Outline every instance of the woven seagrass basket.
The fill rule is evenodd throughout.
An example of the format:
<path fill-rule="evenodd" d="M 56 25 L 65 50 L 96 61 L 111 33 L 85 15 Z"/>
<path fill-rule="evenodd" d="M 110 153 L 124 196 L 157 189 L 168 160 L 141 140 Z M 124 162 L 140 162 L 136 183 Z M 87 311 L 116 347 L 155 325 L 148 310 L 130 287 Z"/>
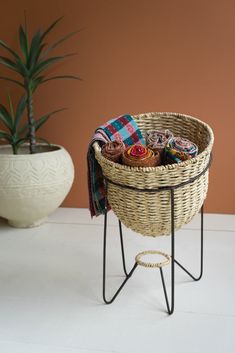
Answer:
<path fill-rule="evenodd" d="M 107 193 L 108 201 L 113 211 L 123 224 L 127 227 L 140 234 L 150 236 L 167 235 L 171 233 L 171 192 L 168 190 L 163 190 L 159 192 L 146 192 L 143 190 L 148 190 L 178 185 L 189 181 L 199 176 L 197 179 L 174 190 L 174 210 L 175 230 L 179 229 L 183 225 L 189 222 L 199 211 L 206 197 L 208 188 L 208 168 L 204 174 L 202 173 L 209 165 L 214 138 L 212 130 L 207 124 L 191 116 L 175 113 L 147 113 L 133 116 L 144 137 L 147 130 L 156 129 L 156 130 L 167 129 L 173 132 L 174 136 L 180 136 L 188 139 L 198 145 L 199 153 L 196 157 L 181 163 L 155 167 L 131 167 L 112 162 L 102 156 L 100 148 L 97 143 L 94 144 L 95 154 L 96 158 L 102 169 L 104 177 L 111 181 L 107 183 Z"/>

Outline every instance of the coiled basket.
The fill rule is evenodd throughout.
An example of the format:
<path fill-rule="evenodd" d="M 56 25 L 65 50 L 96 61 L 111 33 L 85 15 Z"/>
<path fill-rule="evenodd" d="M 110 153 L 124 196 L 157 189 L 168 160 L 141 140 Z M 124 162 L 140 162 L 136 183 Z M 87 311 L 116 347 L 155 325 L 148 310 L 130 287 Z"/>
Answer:
<path fill-rule="evenodd" d="M 143 235 L 152 236 L 167 235 L 171 233 L 171 193 L 169 188 L 174 187 L 174 222 L 176 230 L 191 220 L 199 211 L 202 206 L 207 194 L 208 186 L 208 182 L 209 166 L 214 138 L 212 130 L 207 124 L 193 117 L 177 113 L 148 113 L 133 116 L 144 137 L 147 130 L 156 129 L 156 130 L 167 129 L 173 132 L 174 136 L 180 136 L 188 139 L 198 145 L 199 153 L 195 158 L 176 164 L 169 164 L 165 166 L 151 167 L 131 167 L 112 162 L 102 156 L 100 146 L 96 143 L 94 144 L 95 156 L 102 169 L 102 171 L 107 183 L 107 195 L 108 201 L 113 211 L 123 224 L 134 231 Z"/>

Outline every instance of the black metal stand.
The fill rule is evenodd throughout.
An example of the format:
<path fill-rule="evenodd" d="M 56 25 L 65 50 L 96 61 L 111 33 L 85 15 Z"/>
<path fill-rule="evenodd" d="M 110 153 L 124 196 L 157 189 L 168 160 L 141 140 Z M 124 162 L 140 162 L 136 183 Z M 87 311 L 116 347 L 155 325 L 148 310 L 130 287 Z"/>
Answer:
<path fill-rule="evenodd" d="M 175 292 L 175 263 L 190 276 L 194 281 L 198 281 L 201 279 L 203 272 L 203 205 L 201 211 L 201 242 L 200 256 L 201 254 L 200 263 L 200 273 L 198 277 L 194 277 L 188 270 L 175 259 L 175 242 L 174 219 L 174 207 L 172 208 L 171 217 L 172 226 L 171 229 L 171 306 L 169 305 L 169 301 L 164 278 L 163 271 L 162 267 L 159 267 L 163 288 L 167 309 L 168 314 L 170 315 L 174 312 Z M 123 242 L 122 227 L 119 219 L 119 224 L 121 251 L 122 257 L 123 269 L 125 276 L 124 280 L 111 299 L 107 301 L 106 294 L 106 249 L 107 227 L 107 211 L 104 216 L 104 232 L 103 255 L 103 299 L 106 304 L 110 304 L 114 301 L 133 273 L 139 264 L 136 261 L 129 273 L 127 273 L 125 259 L 124 247 Z M 171 204 L 174 204 L 173 200 L 174 194 L 172 190 L 171 195 Z"/>
<path fill-rule="evenodd" d="M 205 173 L 208 169 L 211 163 L 211 159 L 207 166 L 200 174 L 193 178 L 187 181 L 182 183 L 175 186 L 171 186 L 148 190 L 149 189 L 139 190 L 137 191 L 150 192 L 170 191 L 171 209 L 171 252 L 170 256 L 171 260 L 171 304 L 170 306 L 166 288 L 163 271 L 161 264 L 155 267 L 159 267 L 162 284 L 167 308 L 167 311 L 169 315 L 173 314 L 174 310 L 175 296 L 175 263 L 188 275 L 195 281 L 199 281 L 201 279 L 203 272 L 203 230 L 204 226 L 203 219 L 204 212 L 203 211 L 203 205 L 201 208 L 201 239 L 200 243 L 201 247 L 200 252 L 200 273 L 198 277 L 196 277 L 189 272 L 186 268 L 175 259 L 175 234 L 174 213 L 175 209 L 174 198 L 174 190 L 185 185 L 193 182 Z M 106 249 L 107 227 L 107 210 L 104 215 L 104 233 L 103 256 L 103 298 L 105 303 L 108 304 L 112 303 L 116 298 L 135 270 L 138 266 L 138 262 L 136 260 L 133 266 L 129 273 L 127 272 L 126 268 L 124 248 L 123 242 L 122 227 L 119 219 L 119 228 L 121 248 L 122 255 L 123 269 L 125 276 L 124 280 L 111 299 L 107 301 L 105 292 L 106 286 Z M 111 183 L 125 188 L 136 189 L 133 187 L 120 185 L 106 178 L 106 188 L 108 188 L 108 184 Z"/>

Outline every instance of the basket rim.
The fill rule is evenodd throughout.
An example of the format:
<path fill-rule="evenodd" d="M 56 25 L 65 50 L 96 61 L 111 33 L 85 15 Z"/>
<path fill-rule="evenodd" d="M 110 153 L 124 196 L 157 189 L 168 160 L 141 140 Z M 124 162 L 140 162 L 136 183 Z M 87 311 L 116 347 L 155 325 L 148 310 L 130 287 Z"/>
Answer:
<path fill-rule="evenodd" d="M 199 124 L 203 125 L 207 129 L 209 137 L 209 142 L 206 148 L 200 153 L 195 157 L 191 159 L 177 163 L 164 165 L 153 167 L 134 167 L 125 165 L 111 161 L 104 157 L 101 153 L 101 148 L 96 141 L 93 145 L 95 152 L 99 154 L 99 158 L 111 167 L 120 170 L 139 171 L 144 172 L 148 172 L 172 170 L 177 170 L 188 166 L 198 162 L 202 157 L 205 157 L 210 154 L 213 146 L 214 140 L 214 135 L 212 130 L 210 126 L 206 123 L 197 118 L 184 114 L 180 113 L 168 112 L 149 112 L 147 113 L 135 114 L 131 116 L 134 118 L 148 115 L 152 115 L 156 114 L 160 116 L 160 115 L 164 115 L 176 117 L 176 116 L 188 119 L 193 120 Z"/>

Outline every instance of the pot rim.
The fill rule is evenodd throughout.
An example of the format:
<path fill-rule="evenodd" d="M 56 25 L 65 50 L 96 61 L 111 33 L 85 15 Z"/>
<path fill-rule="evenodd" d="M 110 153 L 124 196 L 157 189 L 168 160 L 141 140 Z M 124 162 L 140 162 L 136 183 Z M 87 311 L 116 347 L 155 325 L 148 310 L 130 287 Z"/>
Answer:
<path fill-rule="evenodd" d="M 40 143 L 36 146 L 45 147 L 45 151 L 41 151 L 33 154 L 27 153 L 12 154 L 12 148 L 10 144 L 6 144 L 0 145 L 0 154 L 0 158 L 6 157 L 11 158 L 17 158 L 15 159 L 21 158 L 25 158 L 27 155 L 27 158 L 36 158 L 36 156 L 40 155 L 47 155 L 53 153 L 57 153 L 66 149 L 62 146 L 57 144 L 53 144 L 49 145 L 42 143 Z M 7 150 L 9 149 L 11 153 L 1 153 L 3 150 Z M 24 147 L 28 147 L 28 144 L 25 144 L 21 146 Z M 46 148 L 48 149 L 50 150 L 46 150 Z M 50 149 L 51 147 L 51 151 Z"/>

